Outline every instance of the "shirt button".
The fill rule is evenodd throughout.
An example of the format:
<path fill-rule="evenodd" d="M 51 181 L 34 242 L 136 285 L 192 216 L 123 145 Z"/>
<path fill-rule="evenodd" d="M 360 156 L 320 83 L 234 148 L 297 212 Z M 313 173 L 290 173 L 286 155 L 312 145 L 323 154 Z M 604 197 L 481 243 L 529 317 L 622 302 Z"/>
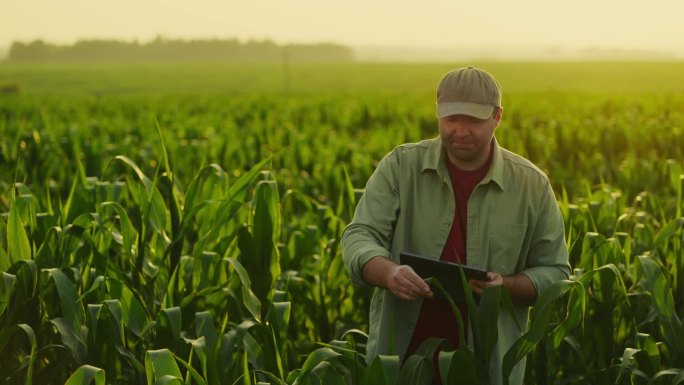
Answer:
<path fill-rule="evenodd" d="M 444 222 L 443 227 L 444 229 L 448 229 L 450 225 L 449 222 Z"/>

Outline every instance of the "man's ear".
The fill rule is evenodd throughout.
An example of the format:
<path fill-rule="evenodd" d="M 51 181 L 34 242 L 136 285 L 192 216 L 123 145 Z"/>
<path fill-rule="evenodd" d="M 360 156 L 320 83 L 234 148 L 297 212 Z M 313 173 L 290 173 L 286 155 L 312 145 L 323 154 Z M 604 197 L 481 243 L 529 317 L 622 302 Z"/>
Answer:
<path fill-rule="evenodd" d="M 497 112 L 494 117 L 495 121 L 496 121 L 496 125 L 498 126 L 501 120 L 503 113 L 503 109 L 504 108 L 501 107 L 497 108 Z"/>

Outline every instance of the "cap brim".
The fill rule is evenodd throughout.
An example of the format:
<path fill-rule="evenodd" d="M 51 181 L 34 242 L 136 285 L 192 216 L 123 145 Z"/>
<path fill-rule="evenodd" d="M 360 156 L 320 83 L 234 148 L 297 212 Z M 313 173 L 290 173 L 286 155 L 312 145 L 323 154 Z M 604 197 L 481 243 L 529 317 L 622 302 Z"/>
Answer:
<path fill-rule="evenodd" d="M 463 102 L 442 102 L 437 104 L 437 117 L 442 118 L 453 115 L 466 115 L 481 119 L 488 119 L 492 114 L 495 106 L 490 106 L 473 103 Z"/>

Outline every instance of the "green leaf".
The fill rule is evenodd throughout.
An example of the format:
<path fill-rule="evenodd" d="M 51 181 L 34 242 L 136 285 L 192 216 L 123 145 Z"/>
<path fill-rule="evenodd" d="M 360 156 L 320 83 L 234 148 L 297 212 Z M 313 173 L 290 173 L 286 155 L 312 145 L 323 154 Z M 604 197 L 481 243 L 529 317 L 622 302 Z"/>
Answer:
<path fill-rule="evenodd" d="M 397 383 L 400 370 L 400 363 L 399 356 L 394 356 L 378 355 L 369 364 L 364 377 L 363 384 L 366 385 L 393 385 Z"/>
<path fill-rule="evenodd" d="M 68 322 L 63 318 L 59 317 L 49 320 L 55 326 L 60 337 L 61 342 L 69 349 L 75 362 L 79 364 L 87 361 L 88 356 L 84 333 L 76 329 Z"/>
<path fill-rule="evenodd" d="M 252 282 L 252 289 L 261 302 L 270 301 L 271 291 L 276 280 L 280 275 L 280 262 L 279 251 L 276 246 L 280 236 L 280 229 L 281 223 L 279 201 L 276 182 L 272 181 L 262 181 L 257 184 L 255 195 L 251 229 L 246 227 L 241 228 L 238 234 L 238 246 L 241 252 L 240 261 L 251 277 L 259 277 L 259 279 Z"/>
<path fill-rule="evenodd" d="M 9 255 L 2 246 L 1 244 L 0 246 L 0 272 L 4 272 L 8 270 L 10 267 L 12 263 L 10 259 Z"/>
<path fill-rule="evenodd" d="M 261 170 L 267 163 L 271 161 L 272 157 L 271 155 L 251 168 L 247 173 L 243 174 L 236 180 L 232 184 L 223 198 L 218 208 L 212 211 L 214 215 L 211 219 L 211 227 L 195 245 L 193 254 L 200 254 L 208 249 L 207 243 L 214 238 L 219 231 L 225 227 L 225 225 L 233 220 L 235 215 L 240 208 L 244 207 L 247 192 L 254 182 L 258 179 Z M 186 223 L 186 218 L 197 212 L 197 206 L 191 206 L 190 213 L 186 210 L 184 213 L 183 223 Z M 191 202 L 196 201 L 195 194 L 195 190 L 191 190 L 187 199 Z M 198 201 L 197 205 L 203 204 Z M 213 169 L 219 169 L 218 166 Z"/>
<path fill-rule="evenodd" d="M 484 290 L 481 297 L 479 306 L 477 309 L 476 320 L 478 327 L 479 334 L 475 338 L 476 354 L 481 363 L 489 363 L 491 355 L 498 340 L 498 322 L 500 305 L 502 294 L 504 288 L 502 284 L 498 286 L 491 287 Z"/>
<path fill-rule="evenodd" d="M 125 256 L 132 260 L 134 255 L 133 248 L 137 235 L 126 210 L 119 202 L 104 202 L 99 205 L 102 209 L 109 207 L 113 208 L 117 214 L 121 233 L 121 237 L 123 249 Z"/>
<path fill-rule="evenodd" d="M 175 342 L 179 341 L 181 338 L 182 324 L 182 312 L 180 307 L 172 307 L 174 308 L 161 309 L 156 318 L 155 326 L 156 332 L 156 339 L 155 346 L 162 347 L 173 347 Z"/>
<path fill-rule="evenodd" d="M 123 163 L 133 170 L 144 187 L 145 191 L 145 196 L 140 196 L 140 203 L 142 210 L 144 220 L 150 224 L 157 233 L 163 234 L 166 224 L 167 209 L 161 194 L 156 186 L 131 159 L 123 155 L 117 155 L 111 163 L 116 160 Z"/>
<path fill-rule="evenodd" d="M 159 350 L 148 350 L 145 355 L 145 365 L 147 380 L 147 384 L 152 384 L 167 375 L 177 379 L 182 380 L 182 375 L 172 353 L 167 349 L 161 349 Z"/>
<path fill-rule="evenodd" d="M 26 336 L 29 342 L 30 350 L 26 375 L 25 385 L 30 385 L 33 383 L 34 367 L 36 359 L 36 348 L 37 346 L 35 334 L 32 328 L 28 324 L 17 324 L 1 329 L 0 330 L 0 351 L 4 351 L 5 347 L 10 341 L 12 336 L 17 332 L 23 332 Z"/>
<path fill-rule="evenodd" d="M 2 272 L 4 273 L 0 273 L 0 316 L 2 316 L 4 312 L 8 307 L 14 290 L 14 284 L 16 280 L 16 275 L 9 274 Z"/>
<path fill-rule="evenodd" d="M 413 354 L 415 355 L 410 356 L 402 366 L 399 375 L 398 385 L 430 385 L 433 378 L 433 366 L 432 359 L 424 356 Z"/>
<path fill-rule="evenodd" d="M 203 375 L 207 378 L 209 377 L 208 368 L 208 353 L 207 349 L 206 340 L 203 336 L 196 339 L 185 339 L 185 342 L 191 345 L 193 353 L 196 355 L 200 363 Z"/>
<path fill-rule="evenodd" d="M 487 369 L 479 362 L 472 352 L 466 349 L 460 349 L 455 351 L 445 352 L 443 351 L 439 353 L 439 366 L 441 379 L 443 384 L 458 385 L 462 384 L 465 385 L 488 384 L 489 381 Z"/>
<path fill-rule="evenodd" d="M 311 372 L 308 379 L 310 383 L 324 385 L 348 385 L 344 378 L 342 374 L 337 371 L 335 367 L 331 363 L 327 361 L 323 361 L 316 366 Z M 306 380 L 302 382 L 306 383 Z"/>
<path fill-rule="evenodd" d="M 678 385 L 684 383 L 684 370 L 671 368 L 670 369 L 666 369 L 659 371 L 649 379 L 649 384 L 662 384 L 666 383 L 663 378 L 671 376 L 673 377 L 669 384 L 670 385 Z"/>
<path fill-rule="evenodd" d="M 235 200 L 242 201 L 242 197 L 246 192 L 249 187 L 256 181 L 259 176 L 260 172 L 264 167 L 267 163 L 271 162 L 273 156 L 269 156 L 256 164 L 246 173 L 240 176 L 230 187 L 228 191 L 228 200 Z"/>
<path fill-rule="evenodd" d="M 291 302 L 272 302 L 271 305 L 271 310 L 269 313 L 269 320 L 280 341 L 284 341 L 287 337 L 287 333 L 289 325 L 290 316 L 291 312 Z"/>
<path fill-rule="evenodd" d="M 13 307 L 8 309 L 12 310 L 34 311 L 37 314 L 38 309 L 30 309 L 23 305 L 33 304 L 38 294 L 38 268 L 34 260 L 22 260 L 12 265 L 8 271 L 8 275 L 12 275 L 16 278 L 10 279 L 14 282 L 12 295 L 16 295 Z M 28 317 L 30 314 L 22 314 L 22 317 Z M 6 275 L 4 279 L 9 279 Z M 12 296 L 7 299 L 12 300 Z"/>
<path fill-rule="evenodd" d="M 21 260 L 30 260 L 32 256 L 31 250 L 31 246 L 17 207 L 16 201 L 12 200 L 10 204 L 10 209 L 7 228 L 7 237 L 8 253 L 11 264 Z"/>
<path fill-rule="evenodd" d="M 178 363 L 179 361 L 183 367 L 184 366 L 194 381 L 199 385 L 206 385 L 207 383 L 203 377 L 187 362 L 181 358 L 174 354 L 174 357 Z"/>
<path fill-rule="evenodd" d="M 81 186 L 82 177 L 82 173 L 77 173 L 73 181 L 67 200 L 61 210 L 62 214 L 62 225 L 65 225 L 69 223 L 76 217 L 83 212 L 83 203 L 81 199 L 78 194 L 79 187 Z M 79 160 L 79 168 L 81 168 L 80 164 Z M 76 157 L 77 161 L 80 158 Z"/>
<path fill-rule="evenodd" d="M 82 334 L 79 331 L 84 322 L 85 316 L 85 312 L 78 299 L 79 299 L 73 283 L 63 272 L 58 269 L 45 269 L 42 273 L 47 275 L 55 284 L 60 300 L 60 306 L 62 310 L 62 315 L 77 333 L 78 335 Z"/>
<path fill-rule="evenodd" d="M 155 121 L 161 147 L 162 151 L 162 156 L 164 168 L 171 182 L 173 182 L 173 174 L 169 159 L 168 152 L 165 144 L 164 139 L 162 132 L 161 127 L 157 118 L 155 116 Z"/>
<path fill-rule="evenodd" d="M 465 328 L 463 320 L 461 314 L 460 310 L 454 301 L 438 279 L 430 277 L 424 280 L 431 288 L 436 294 L 440 294 L 446 299 L 449 304 L 452 311 L 456 318 L 459 336 L 459 348 L 465 348 L 466 344 L 465 339 Z M 463 273 L 462 269 L 460 273 Z M 474 312 L 474 304 L 473 307 Z"/>
<path fill-rule="evenodd" d="M 243 385 L 252 385 L 252 383 L 249 370 L 248 361 L 248 352 L 245 350 L 243 354 L 242 367 L 242 373 Z"/>
<path fill-rule="evenodd" d="M 555 306 L 556 301 L 561 298 L 564 294 L 571 290 L 584 291 L 583 285 L 579 282 L 564 280 L 555 283 L 543 292 L 542 296 L 538 299 L 537 303 L 532 309 L 530 316 L 531 322 L 528 331 L 515 341 L 506 353 L 503 360 L 502 371 L 504 380 L 504 384 L 508 384 L 510 374 L 517 363 L 530 353 L 541 339 L 545 337 L 546 331 L 549 327 Z"/>
<path fill-rule="evenodd" d="M 354 210 L 356 206 L 355 190 L 347 168 L 344 164 L 342 167 L 343 173 L 343 181 L 342 185 L 343 189 L 343 193 L 340 194 L 338 203 L 337 207 L 337 215 L 347 220 L 351 220 L 353 218 Z"/>
<path fill-rule="evenodd" d="M 112 278 L 107 278 L 106 283 L 110 297 L 119 301 L 121 308 L 124 326 L 137 336 L 141 336 L 143 329 L 148 326 L 147 314 L 144 307 L 131 290 L 119 280 Z"/>
<path fill-rule="evenodd" d="M 453 349 L 449 346 L 450 344 L 447 340 L 439 338 L 428 338 L 420 344 L 418 348 L 415 353 L 416 355 L 420 355 L 431 360 L 439 347 L 441 350 Z"/>
<path fill-rule="evenodd" d="M 193 216 L 189 213 L 196 213 L 195 207 L 201 204 L 200 197 L 202 187 L 204 183 L 209 183 L 213 186 L 225 187 L 227 190 L 227 178 L 223 169 L 217 164 L 211 164 L 204 167 L 197 172 L 186 191 L 184 204 L 183 221 L 185 221 Z"/>
<path fill-rule="evenodd" d="M 319 348 L 310 354 L 307 358 L 302 366 L 300 374 L 300 378 L 304 378 L 317 366 L 322 362 L 327 361 L 333 360 L 340 356 L 340 354 L 329 348 Z"/>
<path fill-rule="evenodd" d="M 157 378 L 157 380 L 152 384 L 155 385 L 184 385 L 183 381 L 179 378 L 169 375 L 164 375 L 162 376 Z"/>
<path fill-rule="evenodd" d="M 117 343 L 120 339 L 120 333 L 119 326 L 114 316 L 111 311 L 111 307 L 104 304 L 88 304 L 87 331 L 88 329 L 87 338 L 88 354 L 92 364 L 96 364 L 110 374 L 110 376 L 115 375 L 120 362 L 118 358 Z"/>
<path fill-rule="evenodd" d="M 620 383 L 620 379 L 628 373 L 637 378 L 643 379 L 641 381 L 637 381 L 636 384 L 642 383 L 646 384 L 649 378 L 643 371 L 638 368 L 636 361 L 636 357 L 643 353 L 640 349 L 626 348 L 624 352 L 622 357 L 622 361 L 619 366 L 619 371 L 616 383 Z M 635 383 L 634 381 L 634 377 L 630 378 L 631 383 Z"/>
<path fill-rule="evenodd" d="M 684 217 L 678 217 L 666 224 L 657 234 L 654 243 L 656 247 L 662 245 L 668 241 L 668 239 L 680 232 L 684 226 Z"/>
<path fill-rule="evenodd" d="M 681 337 L 684 333 L 684 326 L 676 311 L 672 292 L 673 290 L 669 287 L 665 276 L 655 260 L 646 255 L 641 255 L 637 258 L 646 277 L 642 284 L 651 294 L 651 298 L 659 320 L 664 330 L 665 339 L 674 356 L 684 353 L 684 342 Z"/>
<path fill-rule="evenodd" d="M 216 348 L 218 338 L 218 334 L 214 324 L 213 319 L 209 311 L 203 311 L 201 312 L 197 312 L 195 316 L 195 332 L 196 336 L 205 338 L 207 350 L 212 353 Z"/>
<path fill-rule="evenodd" d="M 65 385 L 88 385 L 95 381 L 95 385 L 105 385 L 105 372 L 103 369 L 88 365 L 82 365 L 71 375 L 65 383 Z"/>
<path fill-rule="evenodd" d="M 642 350 L 644 359 L 639 361 L 639 367 L 644 369 L 647 373 L 654 373 L 661 370 L 661 357 L 659 349 L 655 340 L 651 335 L 643 333 L 637 333 L 637 347 Z"/>
<path fill-rule="evenodd" d="M 227 258 L 227 260 L 233 267 L 236 273 L 238 274 L 242 289 L 243 304 L 257 322 L 261 322 L 261 303 L 251 289 L 251 282 L 249 276 L 241 263 L 233 258 Z"/>

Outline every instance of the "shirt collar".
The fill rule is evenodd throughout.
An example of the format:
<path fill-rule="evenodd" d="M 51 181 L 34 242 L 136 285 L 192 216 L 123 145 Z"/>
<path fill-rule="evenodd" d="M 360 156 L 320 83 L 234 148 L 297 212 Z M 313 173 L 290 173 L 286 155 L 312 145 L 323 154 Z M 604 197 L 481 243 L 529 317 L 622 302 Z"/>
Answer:
<path fill-rule="evenodd" d="M 496 138 L 494 137 L 492 142 L 494 151 L 491 165 L 489 170 L 485 176 L 482 183 L 487 183 L 490 181 L 492 181 L 498 185 L 501 190 L 505 190 L 504 179 L 504 159 L 503 152 L 502 148 L 498 144 Z"/>
<path fill-rule="evenodd" d="M 422 171 L 429 170 L 435 170 L 440 178 L 446 181 L 449 177 L 448 171 L 446 165 L 445 151 L 443 151 L 442 143 L 439 136 L 432 140 L 424 159 Z M 503 151 L 495 137 L 492 140 L 494 154 L 490 167 L 481 184 L 485 184 L 493 181 L 501 190 L 505 190 L 504 179 L 504 164 Z"/>

